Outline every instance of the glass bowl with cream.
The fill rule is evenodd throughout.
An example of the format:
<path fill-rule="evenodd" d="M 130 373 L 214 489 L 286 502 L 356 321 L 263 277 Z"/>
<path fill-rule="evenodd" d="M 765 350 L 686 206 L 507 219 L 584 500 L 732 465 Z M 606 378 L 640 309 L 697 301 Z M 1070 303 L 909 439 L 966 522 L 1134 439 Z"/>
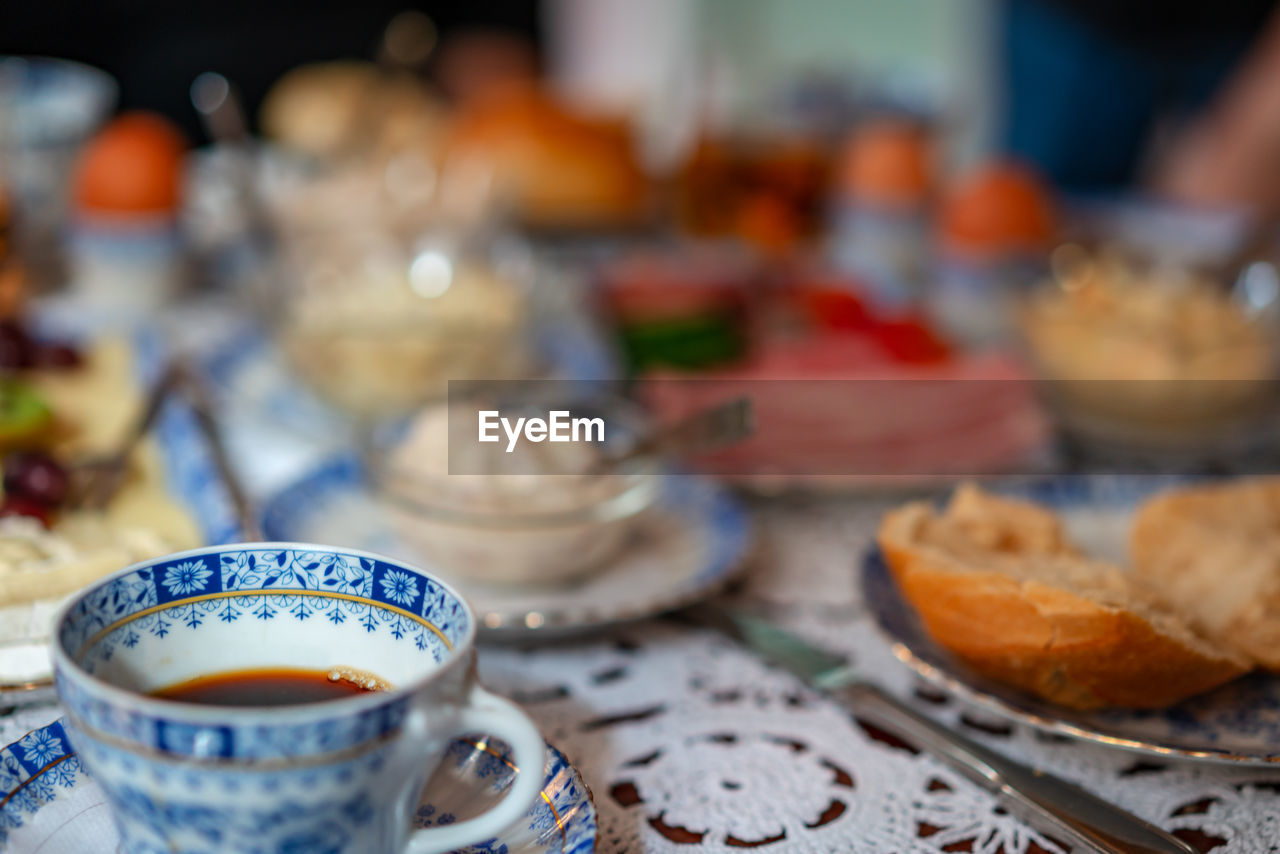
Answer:
<path fill-rule="evenodd" d="M 406 424 L 392 440 L 378 442 L 368 461 L 374 487 L 398 535 L 427 561 L 462 584 L 538 586 L 567 584 L 604 568 L 625 547 L 643 514 L 652 506 L 660 489 L 661 474 L 657 462 L 640 460 L 616 469 L 600 466 L 604 456 L 642 436 L 643 422 L 636 410 L 617 400 L 569 407 L 521 405 L 492 411 L 473 401 L 429 406 Z M 601 441 L 589 441 L 585 430 L 578 432 L 579 441 L 530 441 L 527 435 L 513 442 L 496 424 L 491 433 L 500 439 L 489 446 L 457 437 L 477 435 L 482 411 L 529 412 L 589 412 L 602 422 Z"/>
<path fill-rule="evenodd" d="M 449 379 L 495 379 L 519 376 L 529 362 L 525 343 L 526 297 L 520 286 L 477 257 L 426 243 L 412 252 L 381 244 L 376 235 L 364 246 L 329 246 L 298 267 L 299 280 L 280 308 L 275 337 L 297 373 L 325 399 L 347 412 L 363 416 L 383 416 L 409 411 L 426 400 L 443 397 Z"/>
<path fill-rule="evenodd" d="M 431 192 L 434 179 L 390 168 L 347 169 L 283 182 L 270 201 L 277 253 L 272 271 L 253 293 L 273 324 L 275 339 L 293 371 L 324 400 L 341 411 L 364 421 L 400 416 L 444 395 L 450 379 L 510 379 L 530 374 L 533 363 L 528 338 L 534 268 L 532 252 L 516 238 L 499 230 L 448 218 Z"/>
<path fill-rule="evenodd" d="M 1143 444 L 1178 446 L 1249 429 L 1275 403 L 1274 384 L 1280 359 L 1280 327 L 1276 326 L 1276 295 L 1262 305 L 1249 302 L 1223 284 L 1185 265 L 1139 264 L 1121 254 L 1091 254 L 1070 245 L 1055 253 L 1055 278 L 1032 289 L 1019 308 L 1023 343 L 1062 426 L 1078 433 Z"/>

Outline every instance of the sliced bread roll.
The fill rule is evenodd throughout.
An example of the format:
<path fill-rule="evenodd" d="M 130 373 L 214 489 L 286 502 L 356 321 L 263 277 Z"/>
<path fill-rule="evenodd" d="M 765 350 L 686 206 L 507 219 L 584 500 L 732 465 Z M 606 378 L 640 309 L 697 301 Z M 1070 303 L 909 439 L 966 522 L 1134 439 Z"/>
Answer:
<path fill-rule="evenodd" d="M 1280 477 L 1266 477 L 1172 490 L 1155 496 L 1139 508 L 1131 534 L 1130 550 L 1136 573 L 1172 607 L 1184 614 L 1196 629 L 1220 643 L 1235 648 L 1266 669 L 1280 671 Z"/>
<path fill-rule="evenodd" d="M 879 532 L 879 543 L 902 593 L 918 613 L 931 637 L 980 673 L 1073 709 L 1110 707 L 1161 708 L 1227 682 L 1249 670 L 1249 660 L 1198 635 L 1147 588 L 1115 566 L 1083 557 L 1068 541 L 1058 520 L 1051 512 L 1028 502 L 1000 498 L 966 485 L 957 490 L 943 515 L 927 502 L 912 503 L 886 515 Z"/>

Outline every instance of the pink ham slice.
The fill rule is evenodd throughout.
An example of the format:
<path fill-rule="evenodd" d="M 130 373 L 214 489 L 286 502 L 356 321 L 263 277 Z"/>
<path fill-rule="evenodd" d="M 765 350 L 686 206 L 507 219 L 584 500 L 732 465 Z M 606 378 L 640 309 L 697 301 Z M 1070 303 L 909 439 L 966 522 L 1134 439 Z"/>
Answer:
<path fill-rule="evenodd" d="M 828 337 L 821 345 L 775 349 L 768 359 L 743 368 L 690 378 L 673 374 L 655 375 L 643 382 L 641 394 L 662 420 L 674 419 L 717 402 L 744 395 L 752 399 L 756 422 L 756 435 L 735 447 L 695 460 L 698 469 L 729 476 L 783 475 L 788 476 L 842 475 L 932 477 L 1013 470 L 1035 458 L 1048 440 L 1048 426 L 1035 400 L 1031 381 L 1011 356 L 993 353 L 963 357 L 935 366 L 907 366 L 890 362 L 855 338 L 834 346 Z"/>

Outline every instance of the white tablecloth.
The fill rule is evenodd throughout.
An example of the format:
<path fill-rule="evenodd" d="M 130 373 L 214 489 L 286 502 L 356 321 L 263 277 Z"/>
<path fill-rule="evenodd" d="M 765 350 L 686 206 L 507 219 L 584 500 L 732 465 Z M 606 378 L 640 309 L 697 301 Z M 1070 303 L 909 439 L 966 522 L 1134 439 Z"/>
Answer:
<path fill-rule="evenodd" d="M 1005 814 L 991 797 L 928 756 L 875 737 L 835 705 L 709 632 L 655 619 L 601 637 L 540 648 L 484 648 L 479 661 L 488 685 L 517 699 L 580 770 L 592 790 L 601 817 L 601 853 L 738 851 L 743 844 L 780 852 L 939 852 L 945 849 L 1012 854 L 1060 848 Z M 768 606 L 775 618 L 830 649 L 851 655 L 865 674 L 1000 751 L 1079 783 L 1109 800 L 1181 835 L 1203 850 L 1248 854 L 1280 850 L 1280 773 L 1199 765 L 1154 765 L 1133 755 L 1035 733 L 976 712 L 922 687 L 893 657 L 866 615 L 857 587 L 857 566 L 886 502 L 866 497 L 755 503 L 762 537 L 741 595 Z M 260 499 L 305 469 L 326 448 L 246 418 L 225 425 L 251 491 Z M 55 706 L 0 711 L 0 744 L 57 717 Z M 202 310 L 198 326 L 211 327 L 210 313 Z"/>
<path fill-rule="evenodd" d="M 971 840 L 973 852 L 1014 854 L 1058 847 L 1004 814 L 990 797 L 931 758 L 873 737 L 840 709 L 781 672 L 772 670 L 713 634 L 664 621 L 650 621 L 595 639 L 536 649 L 483 648 L 481 674 L 491 686 L 518 699 L 558 747 L 577 765 L 593 792 L 601 819 L 601 853 L 735 851 L 743 843 L 761 843 L 762 850 L 810 852 L 934 852 Z M 1280 837 L 1280 777 L 1263 772 L 1190 765 L 1155 766 L 1129 754 L 1042 735 L 991 718 L 923 689 L 893 657 L 865 615 L 857 590 L 855 567 L 884 505 L 880 501 L 844 499 L 757 505 L 764 538 L 748 577 L 745 596 L 768 603 L 777 617 L 818 643 L 853 656 L 864 672 L 996 749 L 1080 783 L 1106 798 L 1205 847 L 1220 843 L 1219 852 L 1274 852 Z M 57 715 L 53 706 L 18 710 L 0 720 L 0 738 L 6 743 Z"/>

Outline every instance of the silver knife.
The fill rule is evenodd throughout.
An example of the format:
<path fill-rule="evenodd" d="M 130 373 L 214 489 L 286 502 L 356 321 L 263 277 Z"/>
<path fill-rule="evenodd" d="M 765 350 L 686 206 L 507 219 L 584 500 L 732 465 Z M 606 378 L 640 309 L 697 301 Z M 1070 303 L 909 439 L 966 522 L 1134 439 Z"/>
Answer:
<path fill-rule="evenodd" d="M 997 797 L 1010 812 L 1048 836 L 1100 854 L 1196 854 L 1195 849 L 1172 835 L 1062 779 L 1017 763 L 934 721 L 877 686 L 860 679 L 845 659 L 814 647 L 772 623 L 743 611 L 712 605 L 701 605 L 679 612 L 696 623 L 719 630 L 769 662 L 790 671 L 811 686 L 838 700 L 845 708 L 880 725 L 934 755 Z"/>

